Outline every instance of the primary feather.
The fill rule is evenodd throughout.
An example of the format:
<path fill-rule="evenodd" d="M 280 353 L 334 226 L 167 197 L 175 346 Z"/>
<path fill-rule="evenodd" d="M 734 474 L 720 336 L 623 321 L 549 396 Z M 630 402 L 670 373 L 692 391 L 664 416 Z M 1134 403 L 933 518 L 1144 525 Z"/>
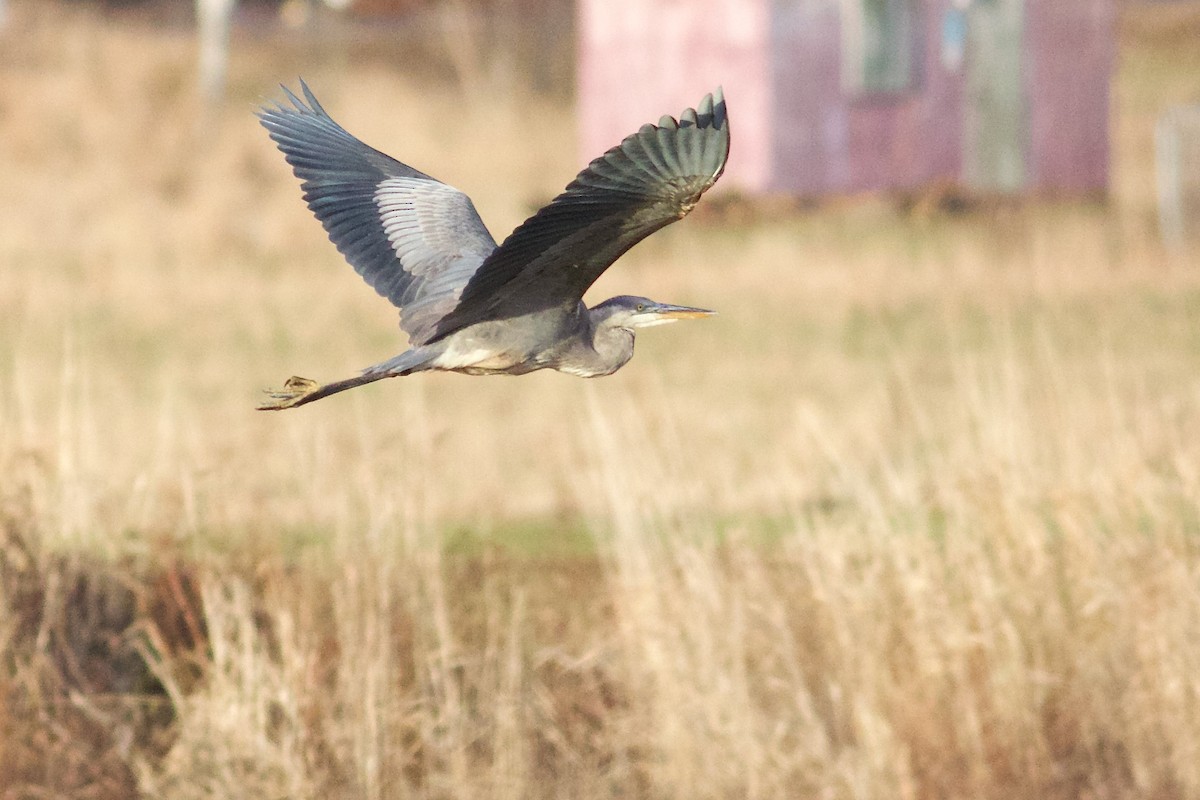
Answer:
<path fill-rule="evenodd" d="M 439 321 L 456 305 L 463 286 L 496 245 L 467 195 L 370 147 L 347 132 L 327 114 L 303 80 L 300 85 L 307 103 L 284 87 L 291 105 L 261 109 L 259 118 L 301 181 L 305 200 L 337 248 L 368 284 L 402 310 L 401 325 L 415 345 L 431 337 Z"/>

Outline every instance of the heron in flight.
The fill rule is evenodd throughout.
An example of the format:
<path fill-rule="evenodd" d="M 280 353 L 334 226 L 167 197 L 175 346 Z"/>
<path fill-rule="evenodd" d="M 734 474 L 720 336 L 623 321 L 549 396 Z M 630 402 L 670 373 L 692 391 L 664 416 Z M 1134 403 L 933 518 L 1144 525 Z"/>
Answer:
<path fill-rule="evenodd" d="M 348 379 L 325 384 L 293 376 L 259 409 L 274 410 L 296 407 L 374 381 L 428 370 L 517 375 L 548 368 L 587 378 L 612 374 L 633 357 L 635 330 L 680 319 L 708 316 L 715 312 L 630 296 L 617 296 L 589 308 L 581 301 L 585 292 L 614 261 L 643 238 L 686 215 L 724 171 L 730 144 L 726 106 L 720 89 L 680 115 L 646 125 L 587 166 L 562 192 L 497 246 L 467 195 L 362 143 L 331 119 L 302 80 L 303 100 L 283 86 L 291 106 L 264 107 L 257 114 L 301 182 L 305 200 L 337 248 L 368 284 L 399 308 L 411 348 Z"/>

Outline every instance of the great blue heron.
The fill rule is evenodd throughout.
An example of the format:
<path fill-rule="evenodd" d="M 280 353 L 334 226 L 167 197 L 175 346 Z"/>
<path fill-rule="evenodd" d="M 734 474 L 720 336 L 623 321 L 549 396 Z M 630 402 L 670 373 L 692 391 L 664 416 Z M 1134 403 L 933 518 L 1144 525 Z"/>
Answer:
<path fill-rule="evenodd" d="M 401 309 L 401 328 L 409 335 L 410 349 L 353 377 L 323 385 L 294 376 L 259 409 L 274 410 L 299 406 L 366 383 L 425 370 L 517 375 L 548 368 L 588 378 L 612 374 L 632 357 L 635 329 L 715 313 L 704 309 L 660 303 L 643 297 L 618 296 L 587 309 L 582 295 L 615 260 L 644 237 L 686 215 L 723 172 L 730 143 L 725 103 L 720 88 L 676 119 L 665 115 L 657 125 L 646 125 L 586 167 L 564 191 L 497 246 L 466 195 L 360 142 L 335 122 L 301 80 L 305 101 L 283 87 L 292 105 L 262 108 L 258 116 L 302 183 L 305 200 L 343 256 L 376 291 Z"/>

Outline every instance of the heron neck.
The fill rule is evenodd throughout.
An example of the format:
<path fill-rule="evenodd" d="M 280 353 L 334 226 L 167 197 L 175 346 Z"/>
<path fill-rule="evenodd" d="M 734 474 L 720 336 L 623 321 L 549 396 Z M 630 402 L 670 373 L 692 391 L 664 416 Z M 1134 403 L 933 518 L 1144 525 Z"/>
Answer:
<path fill-rule="evenodd" d="M 593 321 L 590 332 L 592 357 L 595 361 L 594 368 L 596 375 L 606 375 L 616 371 L 633 357 L 635 339 L 634 334 L 630 329 L 606 325 L 602 320 L 598 325 Z"/>
<path fill-rule="evenodd" d="M 548 363 L 558 370 L 583 377 L 597 377 L 612 374 L 631 359 L 634 349 L 634 335 L 632 331 L 609 324 L 605 313 L 587 309 L 581 303 L 579 314 L 575 317 L 577 328 Z"/>

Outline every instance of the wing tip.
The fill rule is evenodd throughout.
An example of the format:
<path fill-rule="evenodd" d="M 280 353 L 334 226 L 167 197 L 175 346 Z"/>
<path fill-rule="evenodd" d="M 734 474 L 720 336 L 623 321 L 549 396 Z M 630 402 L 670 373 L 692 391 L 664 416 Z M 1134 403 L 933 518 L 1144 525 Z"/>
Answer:
<path fill-rule="evenodd" d="M 726 104 L 723 87 L 719 84 L 715 90 L 705 95 L 695 107 L 685 108 L 677 118 L 667 115 L 662 116 L 656 124 L 646 123 L 611 150 L 592 160 L 584 171 L 598 172 L 615 179 L 614 168 L 619 172 L 639 171 L 650 166 L 655 174 L 670 174 L 689 169 L 699 169 L 714 182 L 723 173 L 730 149 L 730 137 Z M 700 138 L 690 138 L 694 135 L 688 132 L 680 139 L 686 146 L 667 145 L 660 138 L 665 135 L 669 138 L 673 132 L 694 129 Z M 576 188 L 583 178 L 582 172 L 567 188 Z M 624 156 L 614 161 L 614 150 Z"/>
<path fill-rule="evenodd" d="M 678 120 L 678 127 L 687 127 L 710 128 L 721 130 L 726 129 L 728 120 L 726 103 L 724 95 L 723 86 L 719 85 L 714 91 L 706 94 L 695 107 L 686 108 L 681 113 Z M 660 127 L 664 127 L 660 121 Z"/>
<path fill-rule="evenodd" d="M 699 126 L 720 129 L 727 128 L 728 119 L 726 102 L 722 85 L 718 85 L 714 91 L 705 95 L 697 106 L 696 111 L 699 118 Z"/>
<path fill-rule="evenodd" d="M 279 101 L 274 100 L 263 103 L 255 112 L 261 121 L 290 115 L 297 116 L 316 116 L 326 118 L 330 118 L 303 77 L 297 77 L 302 97 L 294 92 L 286 83 L 280 83 L 279 87 L 282 91 L 286 101 L 291 103 L 290 107 Z"/>

